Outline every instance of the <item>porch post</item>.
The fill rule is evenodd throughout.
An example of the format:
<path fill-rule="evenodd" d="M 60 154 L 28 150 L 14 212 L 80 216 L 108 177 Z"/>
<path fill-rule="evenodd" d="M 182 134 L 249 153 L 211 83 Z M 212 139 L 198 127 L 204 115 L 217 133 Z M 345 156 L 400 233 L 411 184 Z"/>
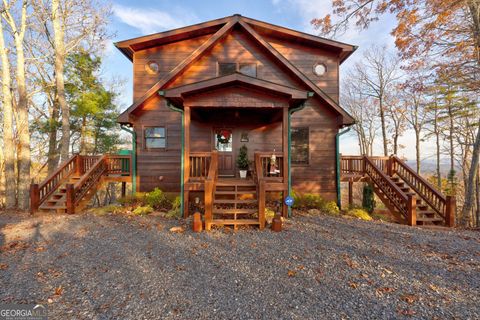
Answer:
<path fill-rule="evenodd" d="M 189 212 L 188 208 L 189 208 L 188 204 L 189 196 L 188 186 L 187 184 L 189 180 L 190 166 L 190 129 L 191 115 L 191 111 L 190 107 L 186 106 L 184 108 L 184 179 L 183 183 L 184 187 L 184 210 L 183 214 L 185 218 L 187 217 Z"/>
<path fill-rule="evenodd" d="M 283 186 L 284 184 L 283 190 L 282 213 L 283 217 L 288 218 L 288 207 L 285 205 L 284 200 L 288 195 L 289 178 L 290 176 L 288 172 L 289 168 L 288 163 L 289 148 L 288 137 L 289 132 L 288 131 L 289 111 L 288 106 L 283 108 L 282 113 L 283 111 L 282 122 L 282 141 L 283 159 L 282 163 L 283 167 L 282 166 L 283 178 Z"/>

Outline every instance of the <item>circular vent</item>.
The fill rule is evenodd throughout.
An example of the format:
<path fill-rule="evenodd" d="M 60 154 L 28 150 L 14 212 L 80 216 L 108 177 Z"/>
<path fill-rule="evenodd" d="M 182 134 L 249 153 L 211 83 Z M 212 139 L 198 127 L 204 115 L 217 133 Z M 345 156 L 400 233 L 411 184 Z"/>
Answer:
<path fill-rule="evenodd" d="M 318 76 L 322 76 L 327 72 L 327 68 L 325 64 L 321 63 L 317 63 L 314 67 L 314 73 Z"/>
<path fill-rule="evenodd" d="M 146 71 L 151 74 L 157 74 L 159 71 L 159 66 L 157 62 L 151 61 L 145 65 L 145 67 Z"/>

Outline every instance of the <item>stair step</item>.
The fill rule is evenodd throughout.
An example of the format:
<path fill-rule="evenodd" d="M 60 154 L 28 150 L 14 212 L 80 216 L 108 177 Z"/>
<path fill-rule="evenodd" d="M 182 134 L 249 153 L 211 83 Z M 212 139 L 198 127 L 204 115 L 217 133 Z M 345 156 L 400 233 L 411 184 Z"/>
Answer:
<path fill-rule="evenodd" d="M 445 221 L 441 218 L 437 217 L 421 217 L 417 218 L 417 223 L 420 222 L 441 222 Z"/>
<path fill-rule="evenodd" d="M 402 187 L 406 184 L 404 182 L 400 181 L 396 181 L 395 184 L 400 187 Z"/>
<path fill-rule="evenodd" d="M 256 209 L 215 209 L 214 207 L 213 212 L 213 214 L 253 214 L 258 212 L 258 210 Z"/>
<path fill-rule="evenodd" d="M 256 187 L 256 184 L 252 181 L 248 181 L 250 180 L 243 182 L 237 181 L 233 182 L 227 181 L 222 181 L 221 179 L 217 181 L 216 185 L 219 186 L 231 186 L 229 187 L 236 186 L 240 186 L 244 187 L 247 186 Z"/>
<path fill-rule="evenodd" d="M 244 194 L 256 194 L 256 190 L 247 191 L 247 190 L 229 191 L 225 191 L 221 190 L 219 191 L 215 191 L 215 194 L 223 195 L 227 195 Z"/>
<path fill-rule="evenodd" d="M 65 204 L 61 205 L 49 205 L 43 204 L 38 208 L 40 209 L 47 210 L 51 210 L 66 209 L 66 205 Z"/>
<path fill-rule="evenodd" d="M 422 211 L 424 211 L 428 210 L 428 205 L 422 204 L 418 205 L 420 204 L 417 204 L 417 208 Z"/>
<path fill-rule="evenodd" d="M 222 225 L 258 225 L 260 224 L 258 220 L 252 219 L 216 219 L 212 220 L 211 224 Z"/>
<path fill-rule="evenodd" d="M 244 200 L 228 199 L 215 199 L 214 202 L 216 204 L 256 204 L 258 200 L 254 199 Z"/>
<path fill-rule="evenodd" d="M 417 216 L 422 215 L 426 216 L 431 217 L 435 216 L 436 213 L 434 211 L 426 210 L 421 210 L 417 211 Z"/>

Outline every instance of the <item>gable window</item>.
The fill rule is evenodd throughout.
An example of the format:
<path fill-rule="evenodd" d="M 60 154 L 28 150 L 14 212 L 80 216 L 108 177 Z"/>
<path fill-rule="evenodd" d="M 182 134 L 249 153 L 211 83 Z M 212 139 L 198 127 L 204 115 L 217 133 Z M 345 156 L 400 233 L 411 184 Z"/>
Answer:
<path fill-rule="evenodd" d="M 220 76 L 224 76 L 235 73 L 237 68 L 236 63 L 225 63 L 221 62 L 223 63 L 218 63 L 218 75 Z"/>
<path fill-rule="evenodd" d="M 257 75 L 257 67 L 256 63 L 246 63 L 226 62 L 219 62 L 218 65 L 218 76 L 224 76 L 232 74 L 236 72 L 238 72 L 246 75 L 252 77 L 256 77 Z"/>
<path fill-rule="evenodd" d="M 291 129 L 291 158 L 292 164 L 309 164 L 309 127 L 297 127 Z"/>
<path fill-rule="evenodd" d="M 239 72 L 248 76 L 252 77 L 256 77 L 257 75 L 257 71 L 256 64 L 254 63 L 240 63 L 239 66 Z"/>
<path fill-rule="evenodd" d="M 164 127 L 147 127 L 149 128 L 145 128 L 145 148 L 148 149 L 156 149 L 165 148 L 166 146 L 166 131 Z"/>

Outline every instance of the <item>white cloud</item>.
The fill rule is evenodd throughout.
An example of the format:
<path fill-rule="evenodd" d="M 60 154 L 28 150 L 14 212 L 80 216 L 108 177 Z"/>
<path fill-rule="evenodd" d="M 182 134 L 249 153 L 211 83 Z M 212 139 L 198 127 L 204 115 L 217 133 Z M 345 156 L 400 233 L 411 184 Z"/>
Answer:
<path fill-rule="evenodd" d="M 131 7 L 115 4 L 113 7 L 113 14 L 122 22 L 141 31 L 143 34 L 149 34 L 177 28 L 192 24 L 198 21 L 198 19 L 195 15 L 188 13 L 188 10 L 181 10 L 178 8 L 169 9 L 169 13 L 161 10 L 144 8 Z"/>

